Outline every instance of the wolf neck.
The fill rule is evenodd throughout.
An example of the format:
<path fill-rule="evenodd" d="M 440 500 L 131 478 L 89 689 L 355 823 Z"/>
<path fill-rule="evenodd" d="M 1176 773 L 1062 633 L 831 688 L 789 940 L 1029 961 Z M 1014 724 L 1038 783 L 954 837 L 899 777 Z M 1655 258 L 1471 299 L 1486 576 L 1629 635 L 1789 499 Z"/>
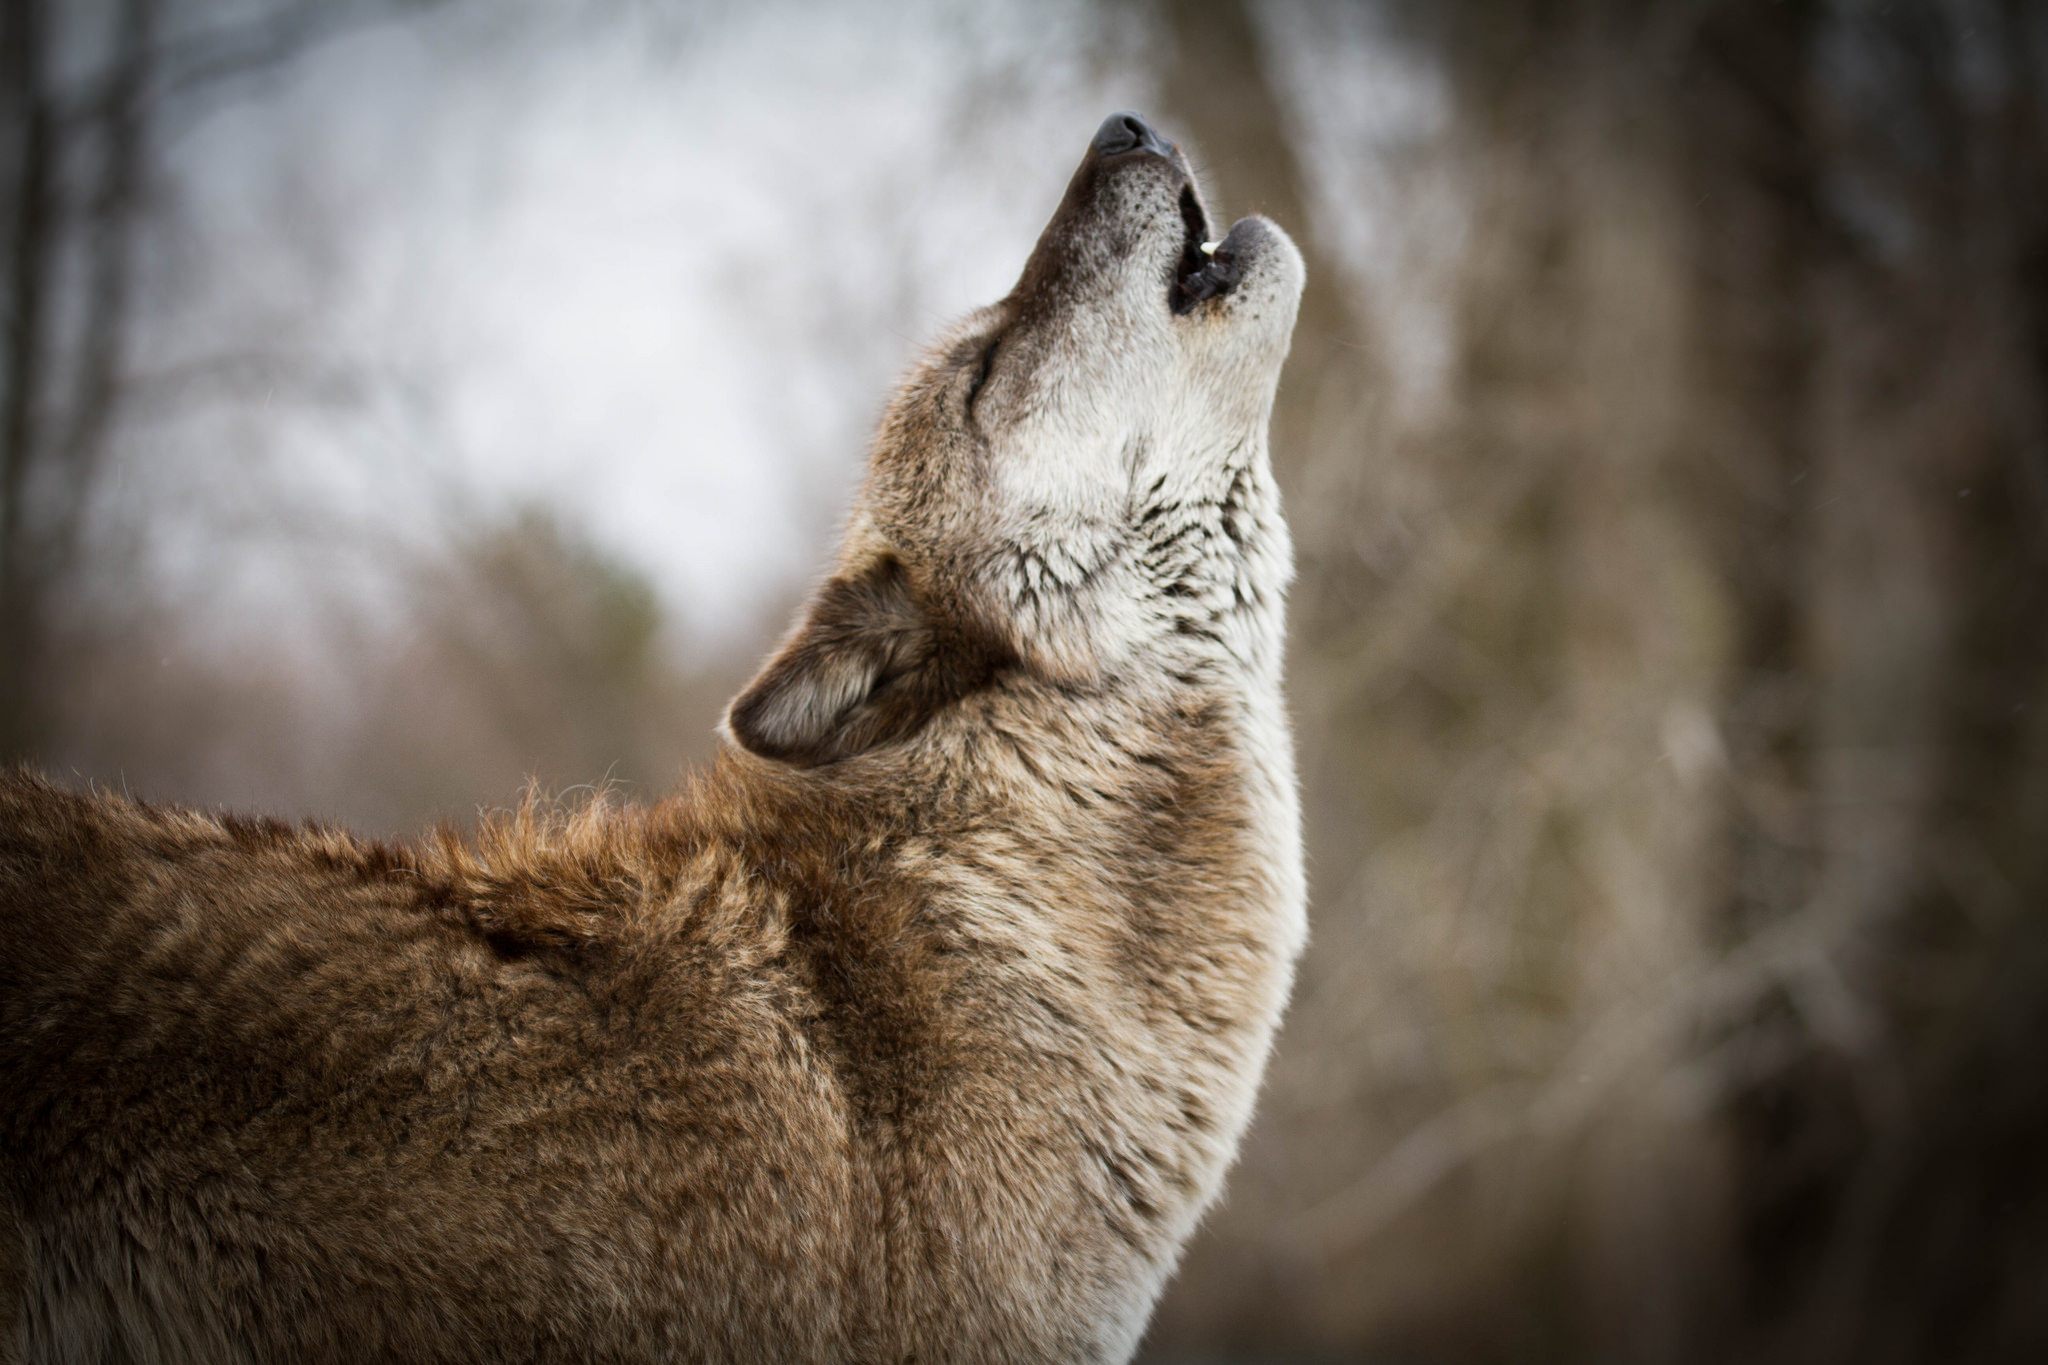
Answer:
<path fill-rule="evenodd" d="M 944 789 L 971 773 L 954 806 L 975 824 L 998 823 L 1046 860 L 1136 902 L 1153 893 L 1163 875 L 1183 897 L 1210 893 L 1216 932 L 1246 934 L 1278 971 L 1266 983 L 1283 999 L 1293 960 L 1306 934 L 1296 766 L 1282 688 L 1283 605 L 1292 552 L 1261 447 L 1206 486 L 1181 497 L 1171 513 L 1180 523 L 1152 543 L 1166 547 L 1146 568 L 1183 588 L 1163 599 L 1177 616 L 1122 676 L 1098 688 L 1014 683 L 962 707 L 922 754 L 933 789 Z M 1199 954 L 1203 935 L 1195 933 L 1186 945 Z M 1263 1038 L 1250 1061 L 1263 1060 Z"/>
<path fill-rule="evenodd" d="M 1282 701 L 1277 647 L 1255 667 L 1220 667 L 1164 696 L 1050 694 L 1017 698 L 1019 713 L 983 717 L 988 782 L 963 803 L 977 831 L 962 842 L 985 866 L 1021 869 L 995 897 L 1008 900 L 1027 937 L 1042 932 L 1060 964 L 1039 990 L 1055 996 L 1059 979 L 1087 983 L 1075 1010 L 1089 1008 L 1122 1020 L 1112 1071 L 1145 1070 L 1169 1093 L 1185 1098 L 1200 1121 L 1184 1123 L 1171 1113 L 1135 1120 L 1125 1139 L 1153 1153 L 1184 1182 L 1169 1221 L 1183 1236 L 1213 1196 L 1247 1123 L 1306 933 L 1305 897 L 1294 759 Z"/>
<path fill-rule="evenodd" d="M 1198 449 L 1159 450 L 1153 469 L 1140 460 L 1133 472 L 1132 505 L 1122 519 L 1140 531 L 1134 551 L 1117 557 L 1130 578 L 1101 574 L 1109 596 L 1147 601 L 1151 618 L 1133 629 L 1131 650 L 1111 664 L 1099 688 L 1014 689 L 995 705 L 969 709 L 959 720 L 968 736 L 986 725 L 1018 768 L 993 786 L 1003 800 L 1063 813 L 1057 834 L 1068 835 L 1078 814 L 1110 831 L 1127 830 L 1152 818 L 1157 773 L 1182 774 L 1184 784 L 1168 803 L 1186 816 L 1193 801 L 1229 798 L 1245 836 L 1226 847 L 1189 838 L 1176 853 L 1188 874 L 1259 888 L 1254 897 L 1270 906 L 1276 948 L 1289 960 L 1302 939 L 1302 872 L 1294 755 L 1282 690 L 1285 592 L 1292 577 L 1292 549 L 1268 455 L 1264 409 L 1230 439 Z"/>

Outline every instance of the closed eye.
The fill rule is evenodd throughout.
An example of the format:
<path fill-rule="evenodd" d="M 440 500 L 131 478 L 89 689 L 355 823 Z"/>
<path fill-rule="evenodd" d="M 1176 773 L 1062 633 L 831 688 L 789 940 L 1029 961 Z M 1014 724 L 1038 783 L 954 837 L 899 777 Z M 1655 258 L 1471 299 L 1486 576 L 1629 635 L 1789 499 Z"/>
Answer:
<path fill-rule="evenodd" d="M 976 398 L 991 375 L 994 360 L 1000 341 L 999 337 L 990 341 L 981 355 L 977 372 L 969 388 L 966 399 L 966 410 L 971 417 Z"/>

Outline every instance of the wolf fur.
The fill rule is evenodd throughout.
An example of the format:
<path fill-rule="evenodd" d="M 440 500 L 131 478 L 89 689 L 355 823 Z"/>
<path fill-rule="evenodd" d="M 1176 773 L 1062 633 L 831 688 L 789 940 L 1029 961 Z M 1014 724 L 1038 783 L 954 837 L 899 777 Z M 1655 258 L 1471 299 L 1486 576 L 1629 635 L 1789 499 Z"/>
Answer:
<path fill-rule="evenodd" d="M 1225 238 L 1236 287 L 1177 310 L 1168 299 L 1204 216 L 1178 149 L 1088 154 L 1010 296 L 968 318 L 918 361 L 889 404 L 837 561 L 788 639 L 729 710 L 720 756 L 653 808 L 527 806 L 474 832 L 399 843 L 62 790 L 26 773 L 0 778 L 0 1342 L 20 1361 L 552 1360 L 1069 1361 L 1125 1359 L 1245 1129 L 1306 924 L 1295 780 L 1281 687 L 1282 602 L 1291 556 L 1265 448 L 1268 415 L 1303 279 L 1299 254 L 1274 224 L 1248 218 Z"/>

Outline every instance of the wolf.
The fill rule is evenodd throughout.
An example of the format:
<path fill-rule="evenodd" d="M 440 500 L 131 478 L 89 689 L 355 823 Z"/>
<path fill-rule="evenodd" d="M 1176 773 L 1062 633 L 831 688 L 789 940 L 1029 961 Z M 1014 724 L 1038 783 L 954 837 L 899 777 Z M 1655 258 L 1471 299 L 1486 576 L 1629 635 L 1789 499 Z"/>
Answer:
<path fill-rule="evenodd" d="M 1282 691 L 1283 601 L 1292 563 L 1266 439 L 1305 272 L 1284 231 L 1254 215 L 1216 237 L 1184 153 L 1134 113 L 1103 123 L 1008 297 L 963 319 L 916 362 L 889 401 L 834 563 L 783 643 L 725 713 L 718 756 L 654 806 L 527 807 L 407 843 L 62 790 L 24 772 L 0 779 L 0 1335 L 17 1361 L 1112 1361 L 1126 1359 L 1242 1138 L 1306 931 L 1296 778 Z"/>

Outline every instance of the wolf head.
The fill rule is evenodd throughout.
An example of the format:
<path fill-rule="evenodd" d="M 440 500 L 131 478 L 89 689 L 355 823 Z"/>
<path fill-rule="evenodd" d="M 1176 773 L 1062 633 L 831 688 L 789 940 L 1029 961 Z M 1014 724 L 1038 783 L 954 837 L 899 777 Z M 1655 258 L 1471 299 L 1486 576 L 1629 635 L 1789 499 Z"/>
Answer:
<path fill-rule="evenodd" d="M 835 570 L 814 596 L 798 628 L 728 712 L 727 733 L 754 754 L 806 765 L 836 761 L 907 738 L 964 695 L 1018 677 L 1072 689 L 1131 689 L 1162 694 L 1195 679 L 1274 667 L 1290 555 L 1266 459 L 1266 428 L 1305 273 L 1289 237 L 1264 217 L 1243 218 L 1215 241 L 1187 158 L 1134 113 L 1105 120 L 1008 297 L 963 319 L 914 366 L 887 408 Z"/>

